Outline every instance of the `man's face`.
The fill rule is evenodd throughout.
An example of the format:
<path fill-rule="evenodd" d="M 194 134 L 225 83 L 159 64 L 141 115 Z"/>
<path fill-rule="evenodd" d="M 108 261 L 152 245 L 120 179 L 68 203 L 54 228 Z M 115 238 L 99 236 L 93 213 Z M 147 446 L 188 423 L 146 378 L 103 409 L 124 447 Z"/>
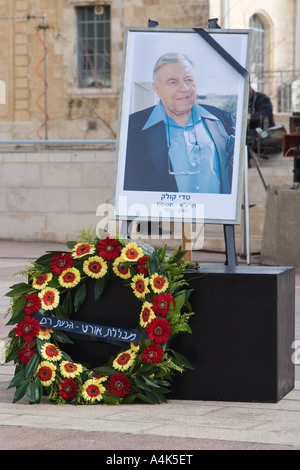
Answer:
<path fill-rule="evenodd" d="M 193 105 L 195 104 L 196 94 L 196 87 L 194 73 L 192 65 L 188 61 L 182 62 L 177 62 L 164 65 L 161 67 L 158 73 L 158 81 L 152 84 L 155 92 L 161 100 L 164 107 L 168 115 L 174 119 L 184 115 L 189 116 Z"/>

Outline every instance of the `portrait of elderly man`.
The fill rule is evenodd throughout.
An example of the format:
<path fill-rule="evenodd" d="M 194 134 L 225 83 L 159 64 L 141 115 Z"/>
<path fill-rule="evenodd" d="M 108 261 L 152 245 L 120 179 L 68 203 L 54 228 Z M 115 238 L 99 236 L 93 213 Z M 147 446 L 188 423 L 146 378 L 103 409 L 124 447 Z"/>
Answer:
<path fill-rule="evenodd" d="M 153 89 L 159 99 L 158 105 L 130 114 L 128 128 L 124 190 L 145 191 L 162 191 L 192 193 L 203 193 L 230 194 L 231 190 L 235 129 L 235 120 L 231 114 L 216 107 L 208 105 L 201 105 L 196 102 L 197 95 L 194 66 L 187 56 L 177 53 L 169 53 L 161 56 L 156 62 L 153 72 Z"/>

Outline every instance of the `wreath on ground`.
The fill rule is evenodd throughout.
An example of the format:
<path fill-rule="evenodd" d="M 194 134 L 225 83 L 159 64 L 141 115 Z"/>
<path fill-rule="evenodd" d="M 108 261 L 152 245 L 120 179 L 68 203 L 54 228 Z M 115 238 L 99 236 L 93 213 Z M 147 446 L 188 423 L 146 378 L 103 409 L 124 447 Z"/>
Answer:
<path fill-rule="evenodd" d="M 183 259 L 185 252 L 178 247 L 168 256 L 165 246 L 158 250 L 136 242 L 107 234 L 101 237 L 83 229 L 78 242 L 67 242 L 68 252 L 47 252 L 31 264 L 22 274 L 27 276 L 28 281 L 13 285 L 6 295 L 11 298 L 9 325 L 17 325 L 10 331 L 6 362 L 15 361 L 15 374 L 8 388 L 15 388 L 14 403 L 26 396 L 29 403 L 39 403 L 44 394 L 54 403 L 90 404 L 99 403 L 105 404 L 132 403 L 136 401 L 151 403 L 167 402 L 165 395 L 169 393 L 173 375 L 192 367 L 185 357 L 168 347 L 177 334 L 192 333 L 188 321 L 193 313 L 189 301 L 190 291 L 187 281 L 183 278 L 187 263 Z M 94 295 L 96 301 L 101 295 L 109 281 L 116 279 L 128 286 L 141 302 L 141 308 L 137 315 L 137 326 L 134 331 L 139 337 L 139 342 L 130 342 L 105 364 L 96 367 L 76 362 L 62 349 L 61 344 L 73 342 L 63 330 L 41 326 L 49 319 L 70 319 L 86 299 L 86 284 L 91 278 L 95 280 Z"/>

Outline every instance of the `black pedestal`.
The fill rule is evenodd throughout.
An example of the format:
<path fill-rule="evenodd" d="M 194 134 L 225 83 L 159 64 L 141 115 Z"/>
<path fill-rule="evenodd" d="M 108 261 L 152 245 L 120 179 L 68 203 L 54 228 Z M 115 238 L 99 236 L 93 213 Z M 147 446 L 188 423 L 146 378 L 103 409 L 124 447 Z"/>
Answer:
<path fill-rule="evenodd" d="M 186 274 L 190 287 L 194 289 L 190 299 L 193 309 L 196 313 L 190 320 L 192 334 L 185 334 L 172 340 L 171 348 L 187 357 L 196 370 L 175 374 L 171 393 L 168 398 L 187 400 L 277 402 L 294 387 L 294 366 L 291 359 L 293 352 L 295 309 L 295 280 L 294 268 L 238 266 L 237 267 L 219 266 L 215 267 L 202 267 L 199 273 Z M 86 301 L 74 316 L 74 320 L 131 329 L 137 326 L 142 303 L 133 295 L 130 288 L 123 286 L 119 280 L 109 283 L 101 297 L 95 303 L 93 293 L 94 280 L 88 283 L 88 292 Z M 97 366 L 105 363 L 110 357 L 118 354 L 120 347 L 107 343 L 98 342 L 92 339 L 74 339 L 74 345 L 62 345 L 63 349 L 70 354 L 74 361 L 90 363 Z"/>
<path fill-rule="evenodd" d="M 293 351 L 295 310 L 295 281 L 293 268 L 261 267 L 221 267 L 202 267 L 199 274 L 187 275 L 191 287 L 195 289 L 191 297 L 191 302 L 196 315 L 189 320 L 193 331 L 192 335 L 184 335 L 175 339 L 171 346 L 190 360 L 196 370 L 175 376 L 173 384 L 173 390 L 169 398 L 190 400 L 276 402 L 294 388 L 294 366 L 291 359 Z"/>

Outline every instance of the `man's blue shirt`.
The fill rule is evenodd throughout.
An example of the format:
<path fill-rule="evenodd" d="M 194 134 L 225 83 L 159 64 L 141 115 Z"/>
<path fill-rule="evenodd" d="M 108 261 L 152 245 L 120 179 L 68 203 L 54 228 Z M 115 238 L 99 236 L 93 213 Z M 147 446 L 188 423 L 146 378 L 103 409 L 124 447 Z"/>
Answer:
<path fill-rule="evenodd" d="M 165 123 L 169 157 L 170 162 L 169 169 L 170 174 L 174 174 L 179 192 L 220 193 L 220 179 L 218 158 L 215 146 L 202 118 L 204 117 L 214 120 L 218 120 L 218 118 L 206 110 L 200 105 L 194 105 L 192 109 L 192 113 L 184 127 L 179 125 L 171 118 L 166 113 L 160 100 L 153 110 L 143 129 L 144 130 L 162 121 Z"/>

